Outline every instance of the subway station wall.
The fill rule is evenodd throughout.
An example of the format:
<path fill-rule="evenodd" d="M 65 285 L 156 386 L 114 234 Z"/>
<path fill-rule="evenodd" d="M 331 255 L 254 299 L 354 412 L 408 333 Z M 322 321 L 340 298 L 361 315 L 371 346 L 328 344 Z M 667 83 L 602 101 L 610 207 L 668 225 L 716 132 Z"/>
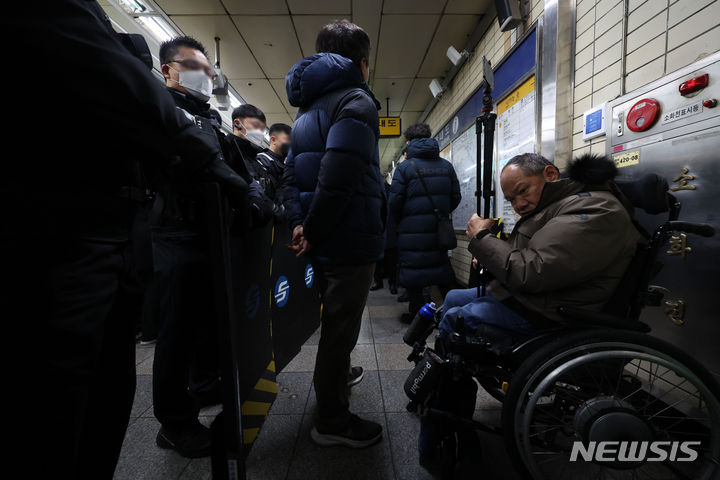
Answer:
<path fill-rule="evenodd" d="M 574 156 L 588 152 L 605 154 L 605 136 L 586 141 L 582 139 L 582 113 L 594 106 L 617 98 L 720 49 L 720 0 L 575 0 L 576 21 L 575 25 L 572 151 Z M 451 86 L 431 112 L 426 121 L 435 132 L 443 126 L 477 89 L 482 81 L 482 57 L 486 56 L 495 66 L 543 13 L 546 0 L 530 0 L 530 15 L 525 24 L 510 32 L 500 32 L 497 20 L 493 21 L 468 61 L 458 73 Z M 452 253 L 451 260 L 458 282 L 464 285 L 469 277 L 470 255 L 467 249 L 468 242 L 464 234 L 458 234 L 458 246 Z M 627 33 L 625 45 L 625 64 L 623 69 L 623 19 L 627 4 Z M 626 80 L 623 91 L 623 75 Z M 557 159 L 561 163 L 567 159 Z"/>

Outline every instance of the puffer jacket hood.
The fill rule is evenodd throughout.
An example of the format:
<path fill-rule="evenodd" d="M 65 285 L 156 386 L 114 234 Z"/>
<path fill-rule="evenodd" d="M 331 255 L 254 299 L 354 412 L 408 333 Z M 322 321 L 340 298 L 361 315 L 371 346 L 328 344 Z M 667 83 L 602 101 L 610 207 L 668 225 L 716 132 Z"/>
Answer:
<path fill-rule="evenodd" d="M 439 158 L 439 146 L 436 140 L 432 138 L 417 138 L 410 141 L 407 150 L 407 158 L 419 158 L 434 159 Z"/>
<path fill-rule="evenodd" d="M 350 59 L 334 53 L 318 53 L 302 59 L 292 67 L 286 77 L 286 89 L 287 97 L 291 105 L 300 108 L 308 106 L 320 97 L 329 92 L 342 88 L 348 88 L 357 87 L 369 91 L 360 71 Z"/>
<path fill-rule="evenodd" d="M 309 255 L 321 263 L 350 265 L 373 263 L 382 257 L 387 206 L 379 164 L 378 140 L 379 136 L 378 103 L 363 80 L 360 71 L 349 59 L 336 54 L 320 53 L 303 59 L 291 69 L 286 78 L 286 90 L 291 104 L 300 107 L 294 123 L 290 150 L 285 164 L 283 198 L 289 227 L 302 225 L 305 238 L 312 246 Z"/>

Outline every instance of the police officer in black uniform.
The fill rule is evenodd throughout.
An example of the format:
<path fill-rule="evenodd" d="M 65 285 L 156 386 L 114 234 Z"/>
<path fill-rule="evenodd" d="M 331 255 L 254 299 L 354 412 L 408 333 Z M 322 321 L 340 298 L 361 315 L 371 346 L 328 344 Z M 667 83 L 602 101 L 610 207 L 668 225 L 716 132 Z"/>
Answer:
<path fill-rule="evenodd" d="M 291 139 L 291 126 L 281 123 L 275 123 L 269 127 L 268 134 L 270 138 L 270 144 L 268 148 L 257 154 L 256 159 L 257 164 L 256 169 L 257 178 L 267 195 L 277 204 L 282 205 L 281 184 L 284 171 L 284 163 L 289 151 Z"/>
<path fill-rule="evenodd" d="M 216 319 L 214 315 L 206 221 L 201 197 L 193 186 L 170 171 L 159 180 L 158 201 L 162 203 L 160 218 L 153 228 L 153 254 L 155 265 L 153 290 L 162 306 L 153 369 L 153 405 L 155 416 L 162 426 L 157 436 L 157 446 L 173 449 L 185 457 L 193 458 L 209 456 L 211 452 L 211 431 L 198 421 L 201 403 L 220 403 L 220 389 L 218 377 Z M 180 110 L 198 126 L 219 149 L 224 138 L 217 114 L 207 103 L 212 93 L 215 72 L 201 43 L 184 35 L 165 42 L 160 46 L 159 56 L 167 90 Z"/>
<path fill-rule="evenodd" d="M 264 224 L 273 216 L 282 217 L 284 210 L 281 202 L 274 201 L 275 183 L 268 178 L 262 159 L 257 156 L 264 151 L 263 143 L 266 127 L 266 117 L 260 109 L 251 104 L 244 104 L 235 108 L 232 113 L 233 127 L 233 134 L 226 136 L 224 147 L 229 164 L 241 175 L 249 175 L 253 180 L 249 185 L 249 194 L 255 215 L 260 217 L 255 220 L 255 224 Z M 261 211 L 263 215 L 258 215 Z"/>
<path fill-rule="evenodd" d="M 112 479 L 128 423 L 135 387 L 134 335 L 137 301 L 131 239 L 139 204 L 146 200 L 143 172 L 172 167 L 191 179 L 219 182 L 237 210 L 246 209 L 247 183 L 227 166 L 218 147 L 175 104 L 143 62 L 134 56 L 120 40 L 95 0 L 55 0 L 39 7 L 22 1 L 11 15 L 0 19 L 0 39 L 24 55 L 22 66 L 31 58 L 38 71 L 22 75 L 23 95 L 19 95 L 17 76 L 1 75 L 0 85 L 6 96 L 2 127 L 7 152 L 17 151 L 4 165 L 0 181 L 0 215 L 4 224 L 0 236 L 0 260 L 4 271 L 0 302 L 3 316 L 11 312 L 26 330 L 10 336 L 24 341 L 22 363 L 12 369 L 20 374 L 6 379 L 25 404 L 23 431 L 11 441 L 32 456 L 32 461 L 21 464 L 22 476 L 36 478 Z"/>

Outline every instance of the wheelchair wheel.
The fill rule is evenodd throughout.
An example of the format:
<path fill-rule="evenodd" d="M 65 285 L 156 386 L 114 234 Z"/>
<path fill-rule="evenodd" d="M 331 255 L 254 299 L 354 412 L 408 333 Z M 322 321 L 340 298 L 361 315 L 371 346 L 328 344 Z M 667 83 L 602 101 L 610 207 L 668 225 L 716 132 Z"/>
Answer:
<path fill-rule="evenodd" d="M 516 465 L 524 467 L 524 473 L 535 480 L 546 479 L 711 479 L 720 478 L 720 388 L 708 371 L 688 355 L 670 344 L 645 334 L 616 330 L 587 330 L 554 338 L 527 358 L 513 375 L 503 406 L 503 429 L 506 446 Z"/>

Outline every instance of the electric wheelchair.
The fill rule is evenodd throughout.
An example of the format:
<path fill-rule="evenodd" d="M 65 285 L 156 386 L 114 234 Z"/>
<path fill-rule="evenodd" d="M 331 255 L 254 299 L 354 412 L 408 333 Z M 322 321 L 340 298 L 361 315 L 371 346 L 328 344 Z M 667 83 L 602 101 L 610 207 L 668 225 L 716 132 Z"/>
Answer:
<path fill-rule="evenodd" d="M 635 254 L 616 292 L 602 313 L 562 307 L 558 310 L 567 321 L 543 330 L 540 334 L 529 337 L 487 326 L 466 336 L 460 320 L 451 338 L 436 337 L 434 350 L 425 345 L 442 316 L 441 308 L 430 323 L 413 322 L 404 340 L 414 348 L 407 360 L 417 363 L 404 388 L 411 400 L 408 410 L 438 418 L 447 427 L 441 443 L 443 453 L 442 478 L 453 478 L 458 426 L 501 434 L 513 464 L 524 477 L 535 479 L 720 479 L 720 388 L 711 373 L 684 351 L 648 334 L 650 327 L 638 319 L 644 306 L 660 306 L 663 292 L 649 283 L 661 267 L 658 257 L 674 231 L 712 237 L 713 227 L 679 221 L 680 203 L 668 190 L 667 180 L 657 175 L 648 175 L 636 181 L 615 181 L 634 207 L 653 215 L 667 213 L 668 219 L 651 234 L 634 222 L 642 235 Z M 492 427 L 435 407 L 434 401 L 441 388 L 440 377 L 472 376 L 489 394 L 502 402 L 502 428 Z M 691 461 L 677 461 L 679 444 L 670 442 L 690 442 L 698 457 Z M 611 447 L 596 455 L 601 441 L 612 447 L 628 441 L 623 455 L 605 458 Z M 647 456 L 647 448 L 655 449 L 655 457 Z"/>

